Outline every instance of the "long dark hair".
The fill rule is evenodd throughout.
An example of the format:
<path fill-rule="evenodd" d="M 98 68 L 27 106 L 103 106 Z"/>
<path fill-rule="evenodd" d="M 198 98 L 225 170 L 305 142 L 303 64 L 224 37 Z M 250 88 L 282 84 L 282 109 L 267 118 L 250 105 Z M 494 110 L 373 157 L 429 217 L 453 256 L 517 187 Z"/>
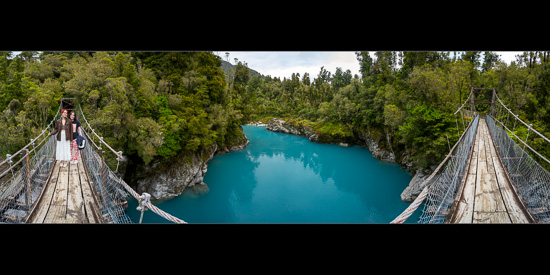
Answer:
<path fill-rule="evenodd" d="M 76 121 L 77 121 L 77 115 L 75 111 L 73 109 L 69 114 L 67 118 L 70 119 L 71 119 L 71 116 L 74 112 L 75 118 L 71 120 Z"/>

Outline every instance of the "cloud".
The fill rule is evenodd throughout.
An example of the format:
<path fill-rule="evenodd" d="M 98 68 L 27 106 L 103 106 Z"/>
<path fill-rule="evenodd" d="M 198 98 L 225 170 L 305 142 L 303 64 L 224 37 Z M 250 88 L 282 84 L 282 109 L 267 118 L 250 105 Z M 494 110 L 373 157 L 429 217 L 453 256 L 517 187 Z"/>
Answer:
<path fill-rule="evenodd" d="M 234 58 L 247 63 L 249 68 L 253 69 L 264 75 L 270 75 L 273 77 L 290 78 L 293 73 L 299 73 L 302 77 L 306 71 L 312 80 L 317 76 L 322 66 L 333 74 L 336 72 L 336 68 L 340 67 L 343 71 L 350 70 L 352 75 L 356 74 L 360 77 L 360 65 L 356 58 L 355 53 L 351 51 L 343 52 L 314 52 L 310 51 L 300 52 L 290 52 L 286 51 L 280 52 L 274 52 L 270 51 L 266 52 L 243 52 L 237 51 L 235 52 L 229 52 L 229 62 L 235 63 Z M 515 60 L 515 55 L 523 52 L 496 52 L 501 55 L 501 59 L 508 64 Z M 224 60 L 226 60 L 225 51 L 217 51 L 218 55 Z M 374 52 L 370 52 L 371 58 L 375 58 Z"/>
<path fill-rule="evenodd" d="M 238 58 L 238 60 L 247 62 L 248 66 L 264 75 L 270 75 L 274 77 L 289 78 L 294 73 L 300 73 L 301 77 L 306 72 L 310 74 L 310 78 L 316 77 L 323 65 L 330 73 L 335 73 L 336 67 L 340 67 L 345 71 L 349 68 L 353 74 L 359 74 L 359 64 L 355 57 L 355 52 L 311 52 L 307 51 L 305 52 L 230 52 L 229 61 L 234 65 L 234 58 Z M 218 51 L 219 55 L 226 61 L 225 51 Z"/>
<path fill-rule="evenodd" d="M 337 67 L 340 67 L 344 72 L 349 69 L 352 74 L 356 74 L 360 75 L 359 71 L 360 67 L 359 63 L 356 57 L 355 52 L 329 52 L 326 57 L 326 63 L 325 68 L 331 72 L 331 73 L 335 73 Z"/>
<path fill-rule="evenodd" d="M 509 65 L 511 64 L 511 62 L 516 60 L 515 56 L 518 55 L 520 55 L 524 52 L 515 52 L 510 51 L 506 52 L 495 52 L 500 55 L 501 60 L 505 62 Z"/>

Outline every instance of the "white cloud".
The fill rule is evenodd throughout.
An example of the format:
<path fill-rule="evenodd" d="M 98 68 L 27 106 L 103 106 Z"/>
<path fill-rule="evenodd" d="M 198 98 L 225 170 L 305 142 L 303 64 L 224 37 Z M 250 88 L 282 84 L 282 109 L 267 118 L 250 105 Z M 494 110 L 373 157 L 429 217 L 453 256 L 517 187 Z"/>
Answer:
<path fill-rule="evenodd" d="M 271 75 L 272 77 L 289 78 L 294 73 L 299 73 L 302 77 L 305 72 L 309 73 L 311 79 L 315 78 L 319 72 L 322 65 L 333 74 L 336 72 L 336 68 L 340 67 L 343 71 L 350 70 L 352 75 L 356 74 L 360 77 L 360 65 L 356 58 L 355 52 L 313 52 L 309 51 L 301 52 L 290 52 L 286 51 L 280 52 L 275 52 L 271 51 L 265 52 L 250 52 L 237 51 L 233 52 L 229 52 L 229 63 L 235 64 L 234 58 L 247 63 L 249 68 L 253 69 L 264 75 Z M 508 64 L 515 60 L 515 55 L 523 53 L 521 52 L 514 52 L 497 52 L 501 57 L 502 60 Z M 226 51 L 217 51 L 216 53 L 224 60 L 226 60 Z M 375 59 L 374 52 L 370 52 L 371 57 Z"/>
<path fill-rule="evenodd" d="M 505 62 L 509 65 L 511 64 L 511 62 L 516 60 L 515 56 L 518 55 L 520 55 L 524 52 L 517 52 L 508 51 L 504 52 L 495 52 L 500 55 L 501 60 Z"/>
<path fill-rule="evenodd" d="M 323 65 L 330 73 L 335 73 L 337 67 L 341 67 L 343 71 L 350 70 L 354 74 L 360 75 L 359 70 L 359 65 L 354 52 L 313 52 L 307 51 L 305 52 L 229 52 L 229 62 L 234 63 L 234 58 L 247 63 L 249 68 L 253 69 L 264 75 L 270 75 L 274 77 L 289 78 L 294 73 L 299 73 L 302 77 L 306 71 L 312 78 L 316 77 Z M 217 53 L 226 61 L 225 50 Z"/>

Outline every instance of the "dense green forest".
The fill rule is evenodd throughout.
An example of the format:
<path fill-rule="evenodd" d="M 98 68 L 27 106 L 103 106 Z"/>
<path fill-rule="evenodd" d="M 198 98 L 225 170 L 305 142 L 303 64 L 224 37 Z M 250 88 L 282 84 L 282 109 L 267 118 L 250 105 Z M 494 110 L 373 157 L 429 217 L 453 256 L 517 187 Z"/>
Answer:
<path fill-rule="evenodd" d="M 131 160 L 148 164 L 155 158 L 169 159 L 184 150 L 193 151 L 216 142 L 220 145 L 230 144 L 233 138 L 241 135 L 242 114 L 233 107 L 231 94 L 227 92 L 225 77 L 221 69 L 221 60 L 213 54 L 205 52 L 124 53 L 98 52 L 94 53 L 82 52 L 71 53 L 63 52 L 23 52 L 15 57 L 9 52 L 0 54 L 0 109 L 2 113 L 0 120 L 0 140 L 0 151 L 2 155 L 15 152 L 41 131 L 54 116 L 62 97 L 72 97 L 82 108 L 92 126 L 112 147 L 123 151 Z"/>
<path fill-rule="evenodd" d="M 220 57 L 208 52 L 25 52 L 15 56 L 10 52 L 2 52 L 0 56 L 0 135 L 0 156 L 17 151 L 41 131 L 54 116 L 61 97 L 73 97 L 82 107 L 91 124 L 114 149 L 121 150 L 133 161 L 148 165 L 154 158 L 168 162 L 182 151 L 195 151 L 215 143 L 221 146 L 228 146 L 241 135 L 240 125 L 252 121 L 275 117 L 294 120 L 312 125 L 320 131 L 345 137 L 355 137 L 369 133 L 388 139 L 399 160 L 406 151 L 419 167 L 437 164 L 448 151 L 447 136 L 452 144 L 458 139 L 455 118 L 452 114 L 468 96 L 471 87 L 494 87 L 503 101 L 518 115 L 550 138 L 550 85 L 549 52 L 526 52 L 509 65 L 500 61 L 499 56 L 491 52 L 468 52 L 455 54 L 448 52 L 376 52 L 375 57 L 366 52 L 356 52 L 361 75 L 354 75 L 339 68 L 333 73 L 321 67 L 317 76 L 295 73 L 289 78 L 280 78 L 251 73 L 245 62 L 238 62 L 224 74 Z M 550 156 L 550 148 L 531 135 L 536 148 L 546 156 Z M 524 130 L 518 127 L 518 134 L 525 136 Z"/>
<path fill-rule="evenodd" d="M 252 77 L 243 88 L 247 90 L 244 107 L 240 108 L 245 119 L 256 120 L 272 116 L 295 120 L 312 126 L 328 135 L 337 135 L 342 137 L 363 135 L 367 132 L 381 141 L 382 146 L 394 151 L 398 160 L 407 152 L 418 168 L 440 163 L 449 148 L 448 137 L 452 146 L 458 139 L 457 117 L 452 115 L 469 95 L 471 87 L 494 87 L 504 103 L 523 119 L 530 122 L 542 133 L 550 137 L 550 86 L 549 52 L 525 52 L 509 65 L 501 61 L 498 55 L 492 52 L 453 52 L 377 52 L 373 57 L 367 52 L 356 52 L 361 74 L 352 76 L 350 71 L 337 68 L 334 74 L 321 67 L 317 76 L 295 73 L 288 78 Z M 530 142 L 542 154 L 550 157 L 550 147 L 541 139 L 531 135 Z M 515 132 L 522 138 L 527 136 L 526 128 L 518 125 Z M 478 104 L 477 109 L 482 112 L 489 110 L 489 105 Z"/>

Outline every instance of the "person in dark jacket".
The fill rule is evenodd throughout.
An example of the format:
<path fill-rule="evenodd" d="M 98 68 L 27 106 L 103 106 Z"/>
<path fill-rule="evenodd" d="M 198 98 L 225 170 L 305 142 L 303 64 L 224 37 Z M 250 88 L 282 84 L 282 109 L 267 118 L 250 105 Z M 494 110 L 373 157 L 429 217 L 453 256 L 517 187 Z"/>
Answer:
<path fill-rule="evenodd" d="M 61 112 L 61 118 L 56 121 L 54 128 L 48 135 L 52 135 L 57 134 L 56 139 L 57 139 L 56 148 L 56 160 L 61 162 L 61 167 L 66 167 L 68 162 L 71 157 L 70 147 L 70 143 L 72 139 L 72 121 L 67 117 L 68 111 L 64 108 Z"/>
<path fill-rule="evenodd" d="M 82 135 L 81 124 L 77 119 L 76 117 L 76 113 L 73 109 L 73 111 L 71 111 L 69 117 L 72 122 L 72 129 L 71 152 L 71 156 L 70 163 L 73 164 L 77 164 L 78 162 L 79 155 L 79 151 L 76 138 L 80 135 Z"/>

